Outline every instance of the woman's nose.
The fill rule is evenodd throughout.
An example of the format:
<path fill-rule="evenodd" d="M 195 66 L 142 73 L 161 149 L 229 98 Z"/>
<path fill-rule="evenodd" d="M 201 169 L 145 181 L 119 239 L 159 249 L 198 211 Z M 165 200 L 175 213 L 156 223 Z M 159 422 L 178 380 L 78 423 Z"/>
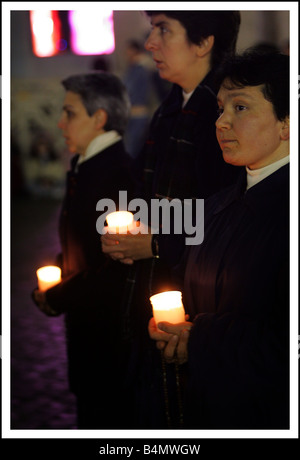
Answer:
<path fill-rule="evenodd" d="M 215 124 L 217 129 L 221 130 L 224 129 L 229 129 L 231 124 L 228 115 L 223 112 L 216 121 Z"/>
<path fill-rule="evenodd" d="M 59 129 L 63 129 L 64 127 L 64 121 L 63 116 L 61 116 L 57 124 L 57 125 Z"/>
<path fill-rule="evenodd" d="M 155 39 L 155 37 L 154 30 L 152 30 L 149 35 L 146 41 L 144 46 L 147 51 L 151 51 L 156 48 L 157 48 L 157 43 Z"/>

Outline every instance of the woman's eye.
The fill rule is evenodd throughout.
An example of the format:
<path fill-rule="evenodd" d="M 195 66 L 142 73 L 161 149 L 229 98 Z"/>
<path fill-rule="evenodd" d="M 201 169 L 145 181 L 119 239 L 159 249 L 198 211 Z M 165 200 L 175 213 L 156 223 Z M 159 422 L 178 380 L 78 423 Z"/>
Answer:
<path fill-rule="evenodd" d="M 217 110 L 217 115 L 220 117 L 224 111 L 223 107 L 219 107 Z"/>
<path fill-rule="evenodd" d="M 161 34 L 164 34 L 169 30 L 165 27 L 160 27 L 160 30 Z"/>
<path fill-rule="evenodd" d="M 235 109 L 236 109 L 237 112 L 244 111 L 246 108 L 246 106 L 242 105 L 236 105 Z"/>

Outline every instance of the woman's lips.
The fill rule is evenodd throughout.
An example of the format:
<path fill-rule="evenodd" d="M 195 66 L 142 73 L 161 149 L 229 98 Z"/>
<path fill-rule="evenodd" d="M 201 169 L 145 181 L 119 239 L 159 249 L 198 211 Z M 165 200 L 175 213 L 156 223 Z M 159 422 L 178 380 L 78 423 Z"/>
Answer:
<path fill-rule="evenodd" d="M 155 59 L 154 60 L 155 64 L 157 68 L 161 67 L 163 64 L 163 62 L 159 60 Z"/>
<path fill-rule="evenodd" d="M 235 139 L 219 139 L 219 143 L 222 145 L 227 145 L 233 143 L 237 142 L 236 141 Z"/>

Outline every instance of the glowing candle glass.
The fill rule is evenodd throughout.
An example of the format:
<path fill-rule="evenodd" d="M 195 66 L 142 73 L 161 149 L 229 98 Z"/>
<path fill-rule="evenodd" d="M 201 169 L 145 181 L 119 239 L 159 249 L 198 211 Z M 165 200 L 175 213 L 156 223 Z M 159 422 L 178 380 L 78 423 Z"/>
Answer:
<path fill-rule="evenodd" d="M 133 224 L 133 215 L 131 212 L 125 211 L 117 211 L 111 213 L 106 216 L 106 220 L 108 225 L 107 229 L 108 233 L 128 233 L 126 232 L 130 230 L 130 228 Z"/>
<path fill-rule="evenodd" d="M 179 291 L 168 291 L 151 296 L 150 299 L 152 306 L 154 319 L 157 325 L 160 322 L 164 321 L 175 324 L 180 323 L 185 321 L 185 312 L 182 301 L 182 293 Z"/>
<path fill-rule="evenodd" d="M 59 267 L 53 266 L 46 266 L 38 269 L 36 272 L 38 280 L 38 284 L 39 290 L 44 291 L 59 283 L 61 280 L 61 270 Z"/>

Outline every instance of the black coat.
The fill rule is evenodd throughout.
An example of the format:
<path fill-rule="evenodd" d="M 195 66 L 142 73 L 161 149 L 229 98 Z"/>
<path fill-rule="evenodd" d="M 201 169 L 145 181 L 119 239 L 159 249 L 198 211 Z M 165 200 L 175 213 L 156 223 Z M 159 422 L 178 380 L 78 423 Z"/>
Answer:
<path fill-rule="evenodd" d="M 65 313 L 70 387 L 78 397 L 80 413 L 82 404 L 91 428 L 117 428 L 123 412 L 121 404 L 121 385 L 123 380 L 122 367 L 126 353 L 126 336 L 127 318 L 122 303 L 123 291 L 129 271 L 128 266 L 116 262 L 103 254 L 101 247 L 100 235 L 96 228 L 96 222 L 102 211 L 96 211 L 96 203 L 103 198 L 113 199 L 118 210 L 119 198 L 119 191 L 128 191 L 128 202 L 133 196 L 135 181 L 132 175 L 132 165 L 121 140 L 77 167 L 78 156 L 73 158 L 71 170 L 67 173 L 67 184 L 66 193 L 61 212 L 59 230 L 62 252 L 61 256 L 62 282 L 46 292 L 47 303 L 59 313 Z"/>
<path fill-rule="evenodd" d="M 182 108 L 183 99 L 182 90 L 178 85 L 174 85 L 169 95 L 154 114 L 149 135 L 144 152 L 140 159 L 144 168 L 144 179 L 141 195 L 150 205 L 151 199 L 191 199 L 200 198 L 205 199 L 227 186 L 236 182 L 240 169 L 225 163 L 216 138 L 215 123 L 217 116 L 217 98 L 211 73 L 196 88 L 186 105 Z M 137 414 L 136 426 L 147 428 L 164 428 L 168 426 L 165 419 L 164 392 L 162 381 L 160 355 L 153 340 L 149 337 L 147 327 L 153 311 L 148 297 L 164 290 L 177 289 L 177 279 L 173 275 L 172 266 L 180 260 L 185 248 L 185 234 L 159 234 L 159 250 L 160 258 L 142 260 L 135 264 L 135 286 L 134 295 L 128 299 L 129 307 L 133 313 L 133 338 L 131 358 L 128 368 L 128 379 L 132 386 L 136 395 L 135 410 Z M 173 382 L 173 374 L 169 380 Z"/>
<path fill-rule="evenodd" d="M 208 200 L 205 206 L 205 234 L 203 244 L 189 248 L 185 270 L 184 299 L 186 310 L 194 320 L 189 342 L 188 387 L 186 393 L 186 406 L 185 421 L 187 427 L 207 429 L 271 429 L 288 428 L 289 320 L 289 166 L 286 165 L 245 192 L 245 173 L 237 186 Z"/>
<path fill-rule="evenodd" d="M 226 187 L 236 182 L 240 168 L 224 162 L 221 150 L 217 142 L 215 122 L 218 116 L 218 108 L 213 74 L 209 73 L 205 78 L 196 88 L 186 105 L 182 108 L 183 99 L 182 90 L 178 85 L 174 85 L 169 95 L 154 115 L 151 124 L 149 137 L 144 154 L 144 192 L 147 200 L 155 198 L 180 199 L 205 199 Z M 160 259 L 172 265 L 178 262 L 184 250 L 185 235 L 169 235 L 159 234 Z"/>

